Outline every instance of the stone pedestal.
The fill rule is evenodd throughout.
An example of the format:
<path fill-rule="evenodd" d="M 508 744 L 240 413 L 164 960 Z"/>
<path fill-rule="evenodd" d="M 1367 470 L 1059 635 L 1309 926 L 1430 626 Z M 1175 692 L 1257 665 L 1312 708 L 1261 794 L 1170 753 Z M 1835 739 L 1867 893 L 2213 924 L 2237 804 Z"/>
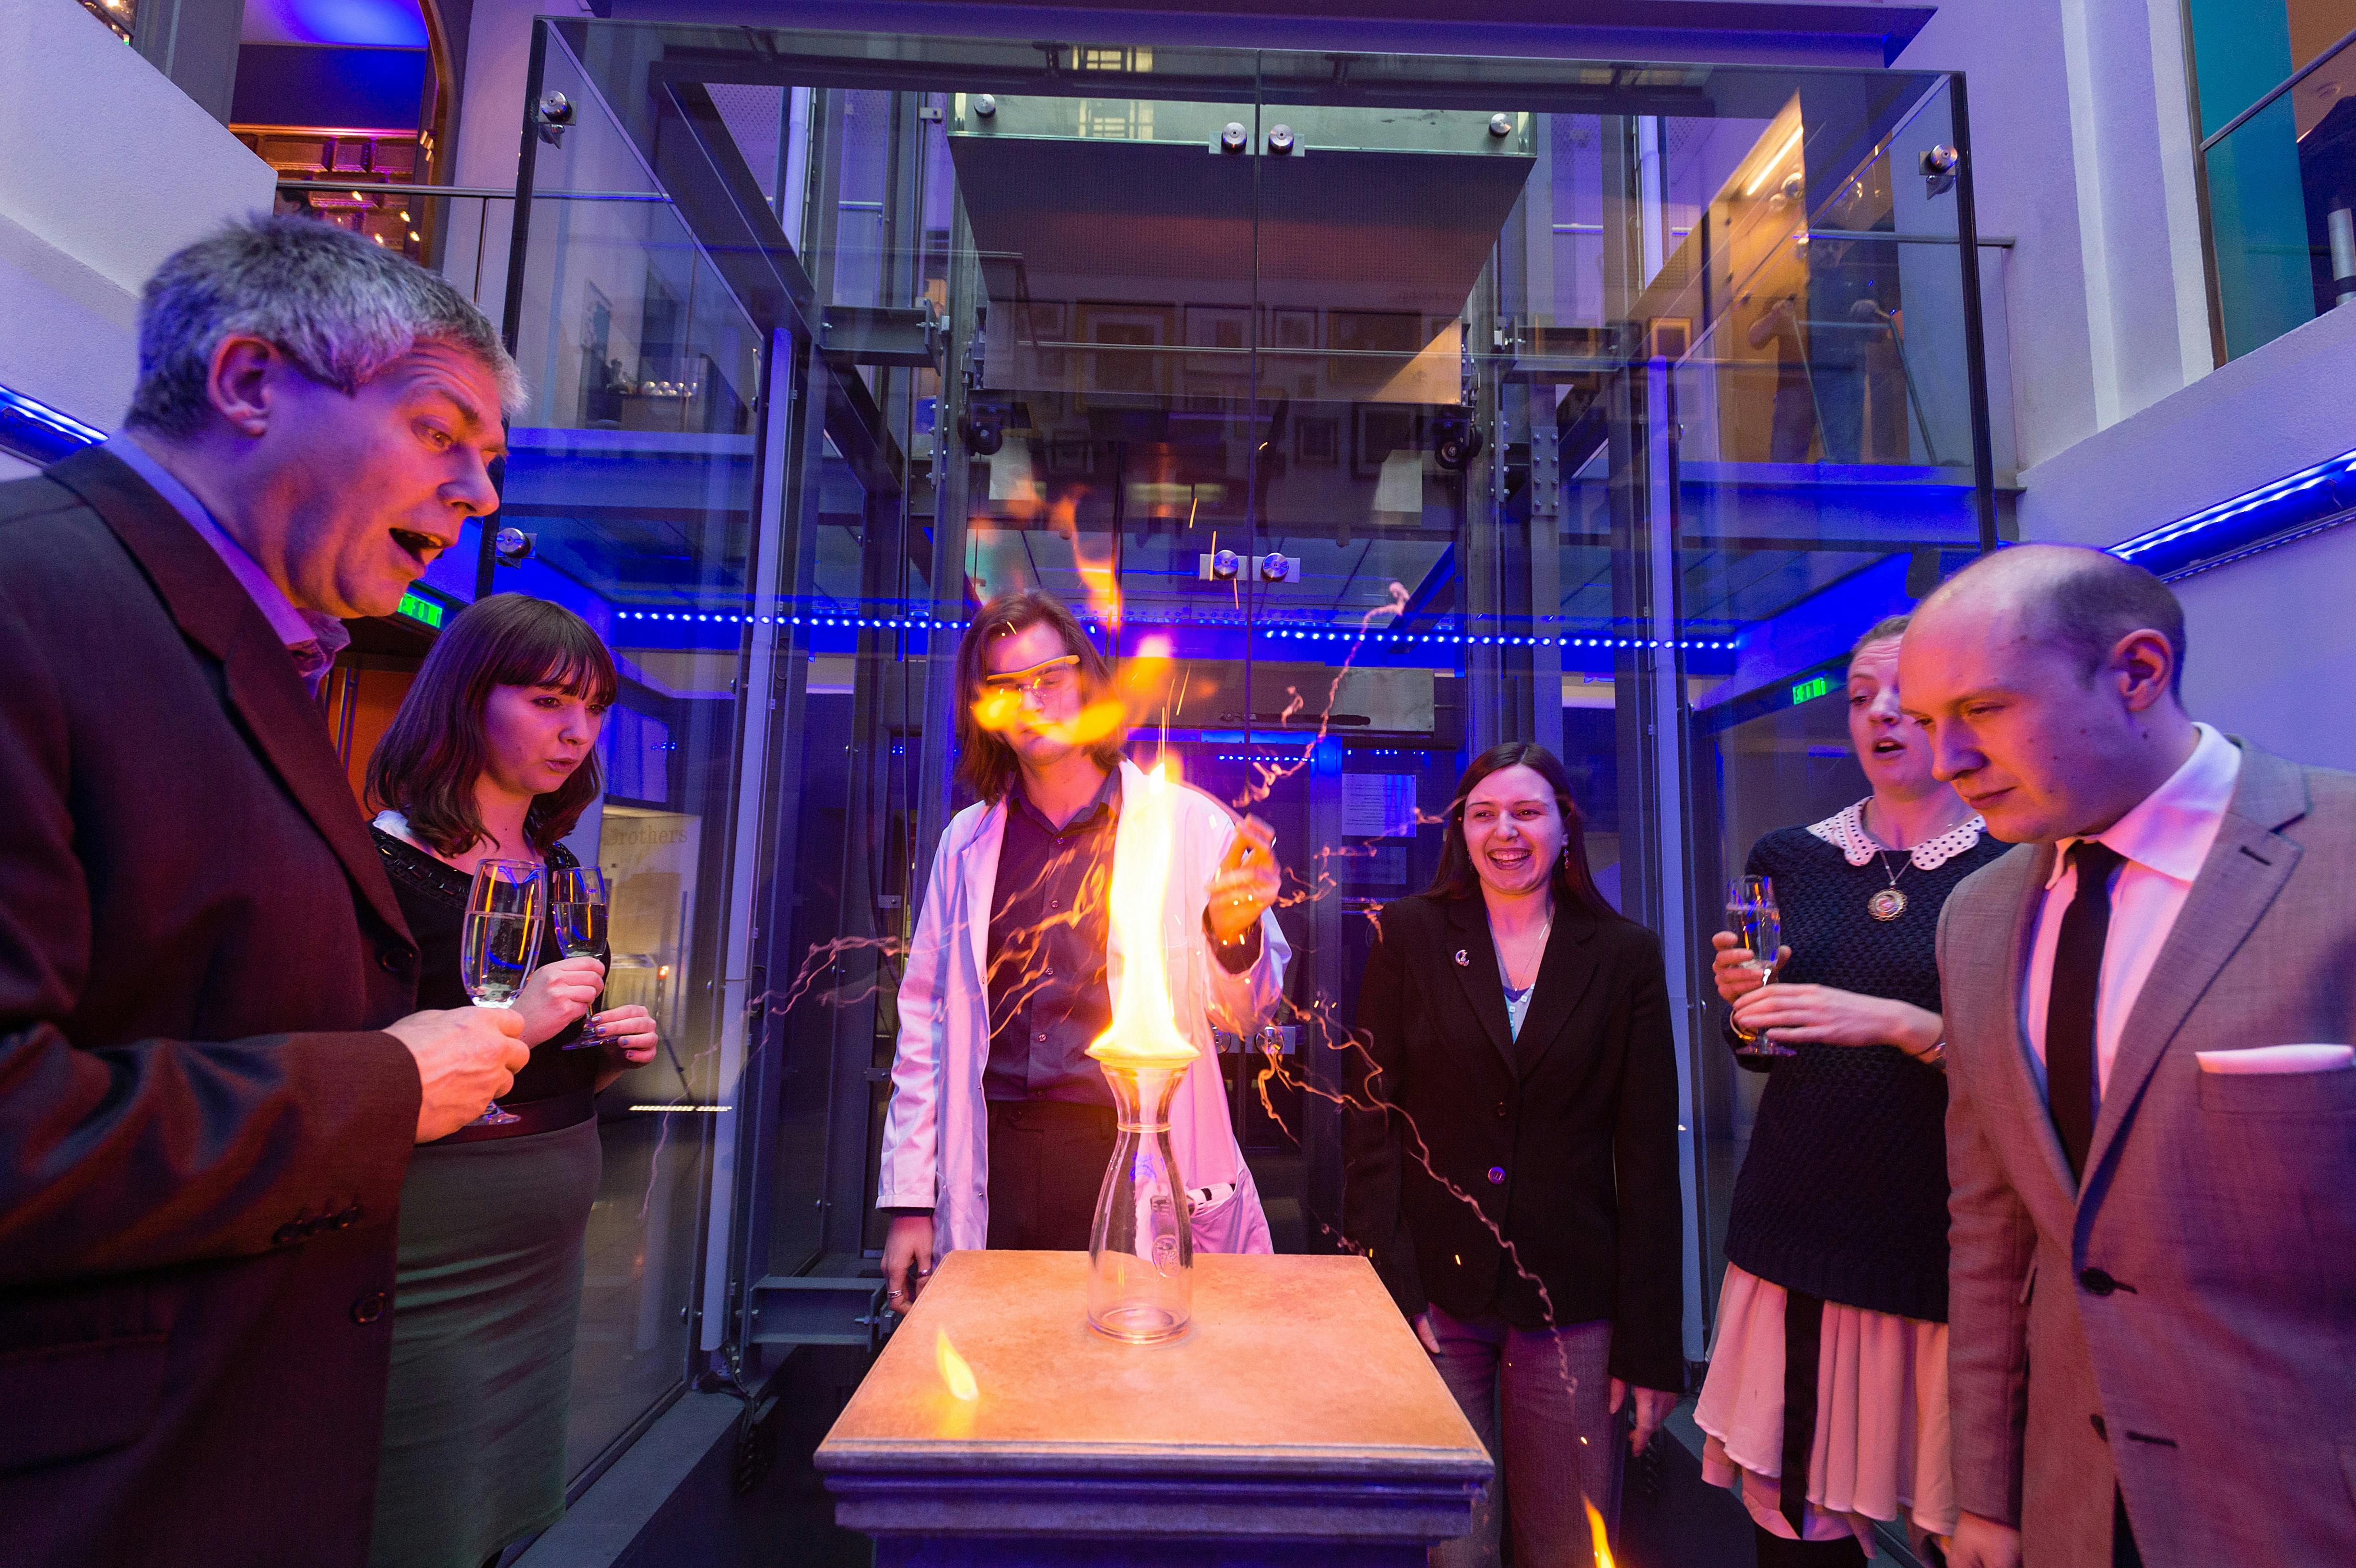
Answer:
<path fill-rule="evenodd" d="M 1119 1343 L 1090 1331 L 1085 1317 L 1086 1254 L 966 1251 L 949 1255 L 816 1454 L 844 1525 L 876 1537 L 878 1566 L 991 1564 L 1034 1568 L 1089 1563 L 1305 1568 L 1309 1564 L 1421 1564 L 1430 1544 L 1465 1534 L 1491 1461 L 1370 1266 L 1360 1257 L 1200 1256 L 1196 1261 L 1194 1324 L 1181 1338 L 1150 1347 Z M 970 1367 L 980 1396 L 957 1399 L 938 1367 L 941 1333 Z"/>

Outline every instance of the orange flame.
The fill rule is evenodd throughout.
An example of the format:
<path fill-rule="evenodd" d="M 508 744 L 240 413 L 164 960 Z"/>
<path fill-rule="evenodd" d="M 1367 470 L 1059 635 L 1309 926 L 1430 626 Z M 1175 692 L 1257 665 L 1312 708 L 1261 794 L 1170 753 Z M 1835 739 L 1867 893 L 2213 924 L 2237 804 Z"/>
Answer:
<path fill-rule="evenodd" d="M 1109 534 L 1101 559 L 1092 559 L 1077 533 L 1075 526 L 1056 529 L 1071 540 L 1075 567 L 1085 590 L 1089 607 L 1098 619 L 1118 630 L 1122 621 L 1123 603 L 1119 586 L 1117 551 Z M 1066 510 L 1062 515 L 1069 522 L 1072 514 Z M 1055 509 L 1051 509 L 1051 519 L 1056 515 Z"/>
<path fill-rule="evenodd" d="M 1170 696 L 1173 662 L 1167 639 L 1145 639 L 1135 654 L 1121 663 L 1113 693 L 1087 704 L 1068 722 L 1026 717 L 1023 700 L 1016 692 L 985 689 L 973 706 L 974 718 L 984 730 L 1002 734 L 1029 725 L 1075 748 L 1089 746 L 1119 735 L 1124 727 L 1143 725 Z"/>
<path fill-rule="evenodd" d="M 1591 1501 L 1584 1504 L 1592 1541 L 1592 1551 L 1595 1568 L 1614 1568 L 1614 1562 L 1609 1544 L 1605 1521 Z"/>
<path fill-rule="evenodd" d="M 1174 830 L 1175 785 L 1170 777 L 1175 763 L 1166 755 L 1150 776 L 1143 800 L 1123 801 L 1123 838 L 1140 853 L 1116 854 L 1109 897 L 1110 921 L 1125 962 L 1116 1014 L 1108 1031 L 1087 1048 L 1091 1058 L 1141 1066 L 1177 1068 L 1201 1054 L 1178 1029 L 1167 981 L 1162 941 L 1162 914 Z"/>
<path fill-rule="evenodd" d="M 943 1329 L 937 1332 L 937 1361 L 941 1377 L 949 1392 L 960 1402 L 978 1401 L 980 1391 L 978 1382 L 969 1363 L 956 1349 Z"/>

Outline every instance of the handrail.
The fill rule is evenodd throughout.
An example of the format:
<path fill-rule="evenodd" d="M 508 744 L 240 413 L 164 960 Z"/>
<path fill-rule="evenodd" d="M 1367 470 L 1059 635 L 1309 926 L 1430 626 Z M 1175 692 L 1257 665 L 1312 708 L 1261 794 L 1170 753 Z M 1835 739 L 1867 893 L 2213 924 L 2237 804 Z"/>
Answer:
<path fill-rule="evenodd" d="M 408 194 L 514 200 L 517 194 L 514 188 L 404 184 L 369 184 L 366 182 L 280 178 L 276 183 L 281 189 Z M 578 199 L 670 204 L 674 199 L 666 194 L 637 192 L 580 192 L 535 190 L 533 199 Z"/>
<path fill-rule="evenodd" d="M 2356 29 L 2351 31 L 2231 120 L 2215 133 L 2201 141 L 2199 150 L 2204 154 L 2223 139 L 2296 87 L 2308 76 L 2356 42 Z"/>

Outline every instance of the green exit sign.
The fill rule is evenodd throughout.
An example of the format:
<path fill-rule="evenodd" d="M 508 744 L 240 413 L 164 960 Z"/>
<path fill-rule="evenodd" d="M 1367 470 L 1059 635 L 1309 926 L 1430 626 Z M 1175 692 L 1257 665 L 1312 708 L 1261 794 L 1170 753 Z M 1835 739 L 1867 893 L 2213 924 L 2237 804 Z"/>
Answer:
<path fill-rule="evenodd" d="M 1827 694 L 1831 689 L 1828 676 L 1819 676 L 1794 685 L 1791 690 L 1791 701 L 1794 705 L 1798 705 Z"/>
<path fill-rule="evenodd" d="M 437 601 L 414 593 L 406 593 L 400 603 L 398 613 L 434 629 L 441 629 L 446 612 L 446 607 Z"/>

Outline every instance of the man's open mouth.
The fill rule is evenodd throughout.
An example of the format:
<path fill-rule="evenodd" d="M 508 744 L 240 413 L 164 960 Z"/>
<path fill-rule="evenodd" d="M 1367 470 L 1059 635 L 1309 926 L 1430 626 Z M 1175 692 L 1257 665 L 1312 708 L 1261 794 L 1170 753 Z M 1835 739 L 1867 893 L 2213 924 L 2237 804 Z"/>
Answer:
<path fill-rule="evenodd" d="M 446 546 L 446 542 L 429 534 L 405 529 L 396 528 L 390 531 L 395 544 L 423 565 L 429 565 Z"/>

